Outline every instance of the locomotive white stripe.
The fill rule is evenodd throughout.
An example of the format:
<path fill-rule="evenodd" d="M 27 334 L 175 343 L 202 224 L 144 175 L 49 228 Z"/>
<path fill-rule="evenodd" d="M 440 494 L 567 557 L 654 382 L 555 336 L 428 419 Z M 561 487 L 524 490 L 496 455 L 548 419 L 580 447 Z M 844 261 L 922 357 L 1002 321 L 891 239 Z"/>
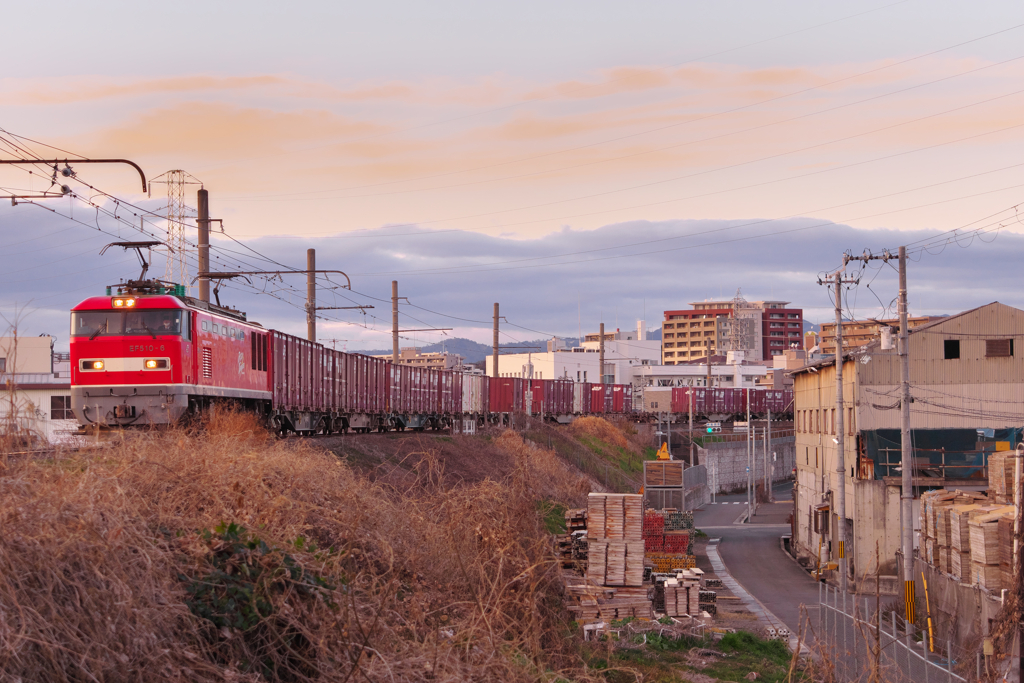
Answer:
<path fill-rule="evenodd" d="M 123 372 L 142 371 L 144 368 L 142 357 L 116 357 L 112 358 L 90 358 L 86 360 L 92 361 L 99 360 L 103 362 L 103 370 L 82 370 L 85 372 Z"/>

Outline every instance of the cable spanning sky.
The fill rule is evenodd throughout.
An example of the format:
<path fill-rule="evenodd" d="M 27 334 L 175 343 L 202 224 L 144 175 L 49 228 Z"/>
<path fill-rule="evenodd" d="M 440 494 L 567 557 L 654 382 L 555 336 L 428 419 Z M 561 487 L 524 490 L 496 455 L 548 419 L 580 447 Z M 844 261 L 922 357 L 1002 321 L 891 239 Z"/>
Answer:
<path fill-rule="evenodd" d="M 391 278 L 425 309 L 483 321 L 493 301 L 529 329 L 569 335 L 602 321 L 625 328 L 694 300 L 736 294 L 791 299 L 811 320 L 828 318 L 829 299 L 813 282 L 818 272 L 836 267 L 844 250 L 891 248 L 996 216 L 994 236 L 1010 245 L 1021 227 L 1013 207 L 1024 200 L 1021 155 L 1024 139 L 1024 5 L 1009 3 L 880 2 L 851 5 L 805 2 L 665 3 L 336 3 L 217 5 L 189 2 L 160 7 L 110 1 L 88 11 L 46 12 L 24 2 L 4 14 L 13 30 L 0 47 L 7 70 L 0 82 L 0 129 L 89 157 L 130 157 L 152 176 L 182 168 L 206 184 L 213 213 L 245 248 L 221 236 L 218 244 L 265 268 L 261 255 L 301 268 L 306 247 L 317 246 L 320 265 L 353 274 L 358 304 L 389 296 Z M 134 274 L 134 266 L 95 257 L 107 237 L 34 206 L 0 207 L 0 244 L 20 267 L 0 276 L 0 309 L 29 305 L 29 328 L 54 332 L 67 326 L 63 312 L 103 281 Z M 970 276 L 970 263 L 1006 257 L 1005 247 L 977 239 L 964 249 L 923 254 L 911 307 L 922 313 L 950 312 L 996 299 L 1017 306 L 1016 293 Z M 149 198 L 139 195 L 137 178 L 124 168 L 77 169 L 96 188 L 160 212 L 162 185 Z M 238 287 L 224 291 L 242 308 L 286 329 L 302 329 L 301 315 L 294 307 Z M 325 320 L 321 328 L 355 347 L 381 347 L 387 325 L 353 312 L 335 315 L 363 327 Z M 49 179 L 0 167 L 0 187 L 45 190 Z M 58 254 L 83 270 L 71 283 L 41 279 Z M 423 326 L 450 327 L 454 319 L 410 309 Z M 21 244 L 15 236 L 59 231 L 64 238 Z M 452 333 L 486 340 L 487 329 L 467 323 Z M 80 201 L 75 218 L 100 223 L 109 215 L 85 215 Z M 51 206 L 70 216 L 72 200 L 53 200 Z M 881 272 L 872 287 L 883 289 L 891 277 Z"/>

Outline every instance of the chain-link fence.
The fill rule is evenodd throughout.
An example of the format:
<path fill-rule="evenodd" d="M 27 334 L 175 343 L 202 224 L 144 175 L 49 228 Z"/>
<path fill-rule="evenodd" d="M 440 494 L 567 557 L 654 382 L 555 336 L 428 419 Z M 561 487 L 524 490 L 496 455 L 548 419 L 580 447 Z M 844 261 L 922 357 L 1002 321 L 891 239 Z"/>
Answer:
<path fill-rule="evenodd" d="M 873 598 L 843 593 L 834 587 L 822 584 L 820 588 L 820 617 L 818 625 L 817 641 L 823 655 L 834 668 L 835 679 L 844 682 L 874 681 L 926 683 L 966 683 L 966 679 L 955 672 L 964 665 L 948 655 L 955 650 L 948 642 L 929 644 L 929 634 L 918 630 L 893 611 L 888 611 Z"/>

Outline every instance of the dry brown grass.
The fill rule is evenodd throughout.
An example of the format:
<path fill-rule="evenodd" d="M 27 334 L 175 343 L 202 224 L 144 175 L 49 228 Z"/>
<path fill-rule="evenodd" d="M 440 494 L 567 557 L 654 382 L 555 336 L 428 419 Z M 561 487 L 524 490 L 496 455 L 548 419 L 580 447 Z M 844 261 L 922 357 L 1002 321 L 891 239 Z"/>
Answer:
<path fill-rule="evenodd" d="M 540 680 L 561 670 L 577 680 L 586 679 L 561 610 L 559 574 L 534 505 L 542 497 L 582 495 L 585 490 L 551 453 L 528 447 L 516 435 L 500 435 L 500 446 L 514 452 L 517 467 L 506 479 L 453 487 L 445 484 L 441 462 L 427 454 L 417 465 L 417 496 L 373 483 L 312 443 L 273 441 L 247 416 L 216 415 L 205 430 L 131 434 L 107 448 L 72 454 L 55 461 L 10 461 L 0 475 L 0 667 L 9 679 L 66 681 L 179 680 L 438 680 Z M 228 588 L 251 590 L 227 600 Z"/>
<path fill-rule="evenodd" d="M 614 446 L 630 449 L 631 445 L 622 432 L 612 424 L 603 418 L 594 416 L 585 416 L 576 419 L 571 424 L 571 431 L 575 434 L 584 434 L 596 437 Z"/>

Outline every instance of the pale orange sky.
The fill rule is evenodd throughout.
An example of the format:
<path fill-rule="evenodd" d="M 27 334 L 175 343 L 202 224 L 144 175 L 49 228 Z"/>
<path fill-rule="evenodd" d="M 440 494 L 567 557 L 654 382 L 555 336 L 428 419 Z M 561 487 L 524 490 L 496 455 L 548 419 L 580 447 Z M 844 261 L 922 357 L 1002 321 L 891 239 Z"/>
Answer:
<path fill-rule="evenodd" d="M 812 217 L 866 229 L 945 231 L 1014 205 L 1022 198 L 1024 8 L 1008 2 L 977 8 L 912 0 L 844 8 L 794 0 L 771 6 L 752 2 L 710 7 L 689 3 L 657 3 L 630 10 L 613 3 L 520 4 L 515 10 L 444 1 L 427 10 L 404 2 L 368 7 L 317 5 L 293 13 L 264 2 L 246 16 L 192 2 L 128 17 L 111 6 L 37 27 L 23 7 L 11 18 L 26 29 L 0 48 L 0 57 L 17 66 L 0 79 L 0 128 L 91 157 L 127 157 L 139 163 L 151 178 L 175 168 L 187 170 L 210 190 L 212 213 L 240 240 L 277 235 L 319 238 L 381 229 L 410 253 L 435 229 L 532 240 L 563 230 L 584 231 L 639 221 Z M 79 168 L 80 180 L 129 200 L 140 200 L 136 178 L 126 168 Z M 0 187 L 44 188 L 49 181 L 0 167 Z M 117 36 L 82 48 L 38 50 L 36 42 L 60 46 L 89 31 Z"/>

